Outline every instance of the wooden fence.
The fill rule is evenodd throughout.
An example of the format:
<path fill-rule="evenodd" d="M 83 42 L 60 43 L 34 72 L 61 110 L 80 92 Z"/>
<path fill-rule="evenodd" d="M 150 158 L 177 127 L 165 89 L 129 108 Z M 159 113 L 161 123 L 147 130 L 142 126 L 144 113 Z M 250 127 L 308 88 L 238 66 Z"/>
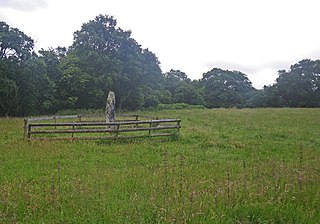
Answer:
<path fill-rule="evenodd" d="M 24 138 L 28 140 L 67 140 L 112 139 L 112 140 L 134 138 L 148 137 L 171 136 L 178 135 L 181 127 L 181 119 L 161 119 L 148 117 L 144 117 L 137 115 L 129 115 L 117 117 L 118 120 L 114 122 L 106 122 L 102 120 L 102 117 L 97 116 L 69 115 L 67 116 L 58 116 L 34 118 L 28 118 L 24 119 Z M 101 118 L 101 121 L 92 121 L 92 119 L 97 117 Z"/>

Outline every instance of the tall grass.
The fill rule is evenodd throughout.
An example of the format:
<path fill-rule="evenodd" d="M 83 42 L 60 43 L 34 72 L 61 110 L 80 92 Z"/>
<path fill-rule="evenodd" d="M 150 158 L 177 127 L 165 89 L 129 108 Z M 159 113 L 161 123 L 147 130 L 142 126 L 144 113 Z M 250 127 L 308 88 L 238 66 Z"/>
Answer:
<path fill-rule="evenodd" d="M 320 109 L 224 109 L 210 110 L 170 110 L 158 112 L 144 112 L 150 115 L 183 119 L 180 139 L 170 140 L 147 140 L 131 142 L 83 141 L 27 142 L 23 140 L 23 120 L 16 118 L 4 118 L 0 120 L 0 223 L 318 223 L 320 216 L 319 135 L 320 129 Z"/>

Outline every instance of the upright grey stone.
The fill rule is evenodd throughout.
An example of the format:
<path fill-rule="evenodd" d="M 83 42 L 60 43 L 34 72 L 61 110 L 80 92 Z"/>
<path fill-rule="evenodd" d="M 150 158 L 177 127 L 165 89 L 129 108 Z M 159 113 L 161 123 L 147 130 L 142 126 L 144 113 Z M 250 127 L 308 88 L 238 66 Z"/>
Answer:
<path fill-rule="evenodd" d="M 106 101 L 106 122 L 115 122 L 116 115 L 115 112 L 115 93 L 111 91 L 110 90 Z"/>

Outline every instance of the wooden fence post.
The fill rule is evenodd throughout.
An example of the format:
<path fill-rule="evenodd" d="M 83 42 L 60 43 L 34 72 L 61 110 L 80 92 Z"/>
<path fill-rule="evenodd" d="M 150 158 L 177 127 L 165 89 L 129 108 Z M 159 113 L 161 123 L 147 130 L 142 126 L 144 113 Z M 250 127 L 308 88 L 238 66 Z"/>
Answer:
<path fill-rule="evenodd" d="M 178 122 L 177 120 L 177 134 L 179 134 L 180 128 L 180 121 L 181 123 L 180 119 Z"/>
<path fill-rule="evenodd" d="M 74 129 L 75 131 L 74 121 L 71 123 L 73 123 L 72 130 L 73 130 L 72 134 L 72 138 L 74 138 Z"/>
<path fill-rule="evenodd" d="M 149 129 L 149 137 L 151 134 L 152 122 L 150 122 Z"/>
<path fill-rule="evenodd" d="M 54 120 L 55 124 L 57 123 L 56 120 L 56 116 L 54 116 Z M 56 129 L 57 129 L 56 125 L 55 128 Z"/>
<path fill-rule="evenodd" d="M 29 127 L 28 120 L 26 117 L 24 120 L 24 138 L 25 140 L 28 139 L 28 133 Z"/>
<path fill-rule="evenodd" d="M 82 121 L 82 119 L 81 115 L 78 115 L 79 123 L 83 122 Z M 79 126 L 80 130 L 82 127 L 83 126 Z"/>
<path fill-rule="evenodd" d="M 119 131 L 120 127 L 120 124 L 117 124 L 116 132 L 115 137 L 118 138 Z"/>
<path fill-rule="evenodd" d="M 137 115 L 135 115 L 135 120 L 138 121 L 139 121 L 139 116 Z M 137 128 L 140 126 L 137 124 L 134 126 Z"/>

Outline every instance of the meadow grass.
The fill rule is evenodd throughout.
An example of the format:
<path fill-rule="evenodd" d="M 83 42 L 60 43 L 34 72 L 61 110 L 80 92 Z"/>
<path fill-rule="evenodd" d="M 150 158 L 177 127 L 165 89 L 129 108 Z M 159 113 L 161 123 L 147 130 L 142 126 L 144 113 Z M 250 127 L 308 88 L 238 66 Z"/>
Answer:
<path fill-rule="evenodd" d="M 320 219 L 320 109 L 285 109 L 204 109 L 153 111 L 143 112 L 144 115 L 183 119 L 179 139 L 166 138 L 131 141 L 35 141 L 28 142 L 23 140 L 23 118 L 0 118 L 0 223 L 317 223 Z"/>

